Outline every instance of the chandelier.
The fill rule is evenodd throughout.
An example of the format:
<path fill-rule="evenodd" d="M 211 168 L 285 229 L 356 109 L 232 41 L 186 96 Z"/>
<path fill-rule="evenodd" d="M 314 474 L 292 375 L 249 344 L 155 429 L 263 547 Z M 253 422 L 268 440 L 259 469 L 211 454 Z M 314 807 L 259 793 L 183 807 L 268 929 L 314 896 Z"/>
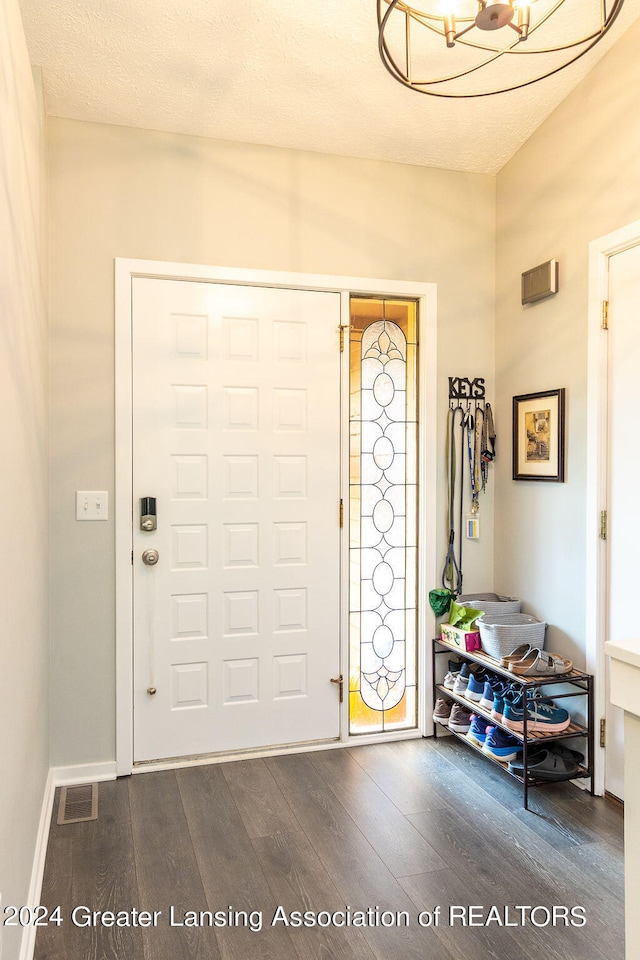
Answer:
<path fill-rule="evenodd" d="M 606 35 L 622 8 L 624 0 L 434 0 L 420 0 L 420 9 L 402 0 L 377 0 L 378 48 L 383 64 L 395 79 L 412 90 L 432 96 L 462 98 L 487 96 L 522 88 L 557 73 L 586 54 Z"/>

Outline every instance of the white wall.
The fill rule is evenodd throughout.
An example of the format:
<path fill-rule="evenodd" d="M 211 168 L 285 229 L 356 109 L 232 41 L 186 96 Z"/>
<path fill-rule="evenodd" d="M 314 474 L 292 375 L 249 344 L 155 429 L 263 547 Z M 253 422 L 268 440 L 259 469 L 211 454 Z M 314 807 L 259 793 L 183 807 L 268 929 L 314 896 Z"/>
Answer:
<path fill-rule="evenodd" d="M 43 240 L 43 114 L 34 84 L 24 41 L 17 0 L 0 0 L 0 369 L 0 446 L 3 466 L 0 475 L 0 762 L 0 891 L 4 905 L 26 903 L 43 792 L 49 766 L 48 537 L 47 404 L 47 364 Z M 21 930 L 6 928 L 2 930 L 4 958 L 17 957 Z"/>
<path fill-rule="evenodd" d="M 52 641 L 53 763 L 64 764 L 108 760 L 114 758 L 114 525 L 74 522 L 74 489 L 108 489 L 113 493 L 114 452 L 113 343 L 113 258 L 117 256 L 258 268 L 437 282 L 439 286 L 438 356 L 441 434 L 444 430 L 448 375 L 486 376 L 490 397 L 493 389 L 494 234 L 495 178 L 54 119 L 48 120 L 51 218 L 52 498 Z M 466 547 L 466 585 L 470 590 L 490 586 L 493 560 L 491 494 L 484 505 L 483 539 Z M 437 521 L 444 557 L 444 500 L 441 495 Z M 437 455 L 444 461 L 444 438 Z"/>
<path fill-rule="evenodd" d="M 497 269 L 496 374 L 499 420 L 507 428 L 513 395 L 560 387 L 567 389 L 567 443 L 566 484 L 512 481 L 506 428 L 497 471 L 495 582 L 501 589 L 524 598 L 528 610 L 544 618 L 552 625 L 548 646 L 558 649 L 584 667 L 585 601 L 585 487 L 587 471 L 593 467 L 586 459 L 586 413 L 588 246 L 591 241 L 640 217 L 640 116 L 636 94 L 640 86 L 640 25 L 635 25 L 499 173 L 497 181 Z M 555 297 L 523 309 L 520 303 L 520 273 L 552 257 L 560 261 L 560 291 Z"/>

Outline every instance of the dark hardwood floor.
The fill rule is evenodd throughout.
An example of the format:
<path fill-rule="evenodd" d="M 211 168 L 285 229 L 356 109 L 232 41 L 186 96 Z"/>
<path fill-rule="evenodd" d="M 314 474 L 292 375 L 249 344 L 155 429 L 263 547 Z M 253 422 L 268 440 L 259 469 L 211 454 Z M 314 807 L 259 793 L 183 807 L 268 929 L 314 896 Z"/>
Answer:
<path fill-rule="evenodd" d="M 59 905 L 62 923 L 38 929 L 35 960 L 350 960 L 623 960 L 623 816 L 617 808 L 566 783 L 530 791 L 531 812 L 523 811 L 521 789 L 510 777 L 451 737 L 209 765 L 144 774 L 100 784 L 98 821 L 62 826 L 52 823 L 41 902 L 52 909 Z M 294 926 L 295 912 L 311 911 L 317 926 Z M 351 910 L 352 926 L 341 925 L 346 908 Z"/>

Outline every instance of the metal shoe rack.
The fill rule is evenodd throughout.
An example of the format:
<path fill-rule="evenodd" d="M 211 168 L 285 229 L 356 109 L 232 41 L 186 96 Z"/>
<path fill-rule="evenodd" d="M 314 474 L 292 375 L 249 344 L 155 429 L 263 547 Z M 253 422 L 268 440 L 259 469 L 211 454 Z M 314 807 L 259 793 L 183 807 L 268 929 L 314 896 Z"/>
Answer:
<path fill-rule="evenodd" d="M 499 662 L 482 651 L 467 652 L 437 638 L 433 643 L 433 670 L 435 695 L 450 698 L 472 712 L 490 721 L 521 741 L 523 752 L 523 776 L 510 771 L 506 764 L 483 752 L 462 734 L 446 729 L 488 760 L 494 763 L 523 784 L 523 794 L 524 808 L 528 810 L 529 787 L 547 786 L 560 781 L 537 778 L 527 769 L 530 750 L 550 742 L 578 738 L 586 739 L 586 763 L 579 766 L 578 772 L 567 775 L 566 780 L 589 778 L 591 796 L 594 792 L 593 768 L 594 748 L 594 730 L 593 725 L 594 703 L 593 676 L 575 669 L 566 674 L 543 677 L 536 677 L 517 675 L 500 666 Z M 546 733 L 542 731 L 528 731 L 526 713 L 523 720 L 524 730 L 521 735 L 493 719 L 490 713 L 464 697 L 454 693 L 435 680 L 439 675 L 438 668 L 443 654 L 449 657 L 453 655 L 474 663 L 480 664 L 490 671 L 519 685 L 526 696 L 538 688 L 556 687 L 558 692 L 545 690 L 545 694 L 569 709 L 571 698 L 581 697 L 586 698 L 586 727 L 572 720 L 566 729 L 558 733 Z M 440 724 L 436 723 L 434 736 L 438 736 Z"/>

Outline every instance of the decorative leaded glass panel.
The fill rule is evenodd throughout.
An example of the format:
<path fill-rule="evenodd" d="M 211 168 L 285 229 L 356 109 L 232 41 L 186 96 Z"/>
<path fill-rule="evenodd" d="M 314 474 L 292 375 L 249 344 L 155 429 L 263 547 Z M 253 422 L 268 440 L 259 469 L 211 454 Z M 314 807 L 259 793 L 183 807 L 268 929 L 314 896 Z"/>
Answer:
<path fill-rule="evenodd" d="M 417 495 L 417 303 L 410 301 L 351 298 L 350 357 L 350 733 L 365 733 L 415 727 L 417 720 L 416 671 Z"/>

